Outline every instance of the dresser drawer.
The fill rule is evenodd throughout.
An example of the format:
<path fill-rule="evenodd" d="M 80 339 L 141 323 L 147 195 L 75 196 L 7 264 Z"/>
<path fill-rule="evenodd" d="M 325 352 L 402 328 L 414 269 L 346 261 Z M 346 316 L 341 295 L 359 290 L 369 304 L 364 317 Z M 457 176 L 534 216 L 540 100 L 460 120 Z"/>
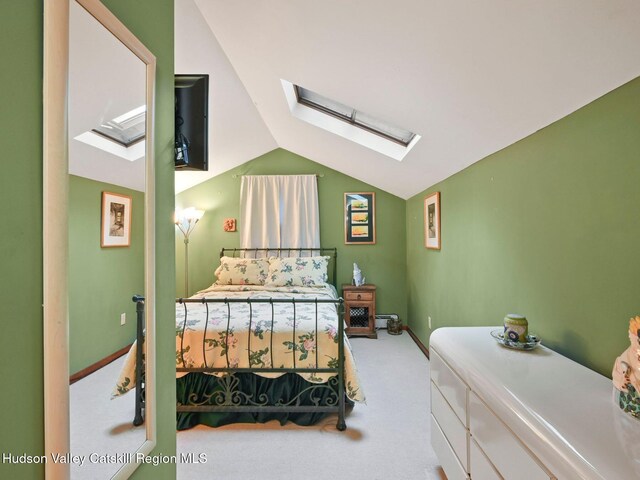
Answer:
<path fill-rule="evenodd" d="M 431 415 L 431 444 L 446 475 L 448 480 L 466 480 L 469 478 L 465 470 L 459 461 L 447 439 L 433 415 Z"/>
<path fill-rule="evenodd" d="M 435 383 L 449 403 L 461 422 L 468 427 L 467 418 L 467 404 L 468 388 L 461 378 L 452 370 L 436 352 L 432 350 L 430 357 L 431 380 Z"/>
<path fill-rule="evenodd" d="M 470 475 L 473 480 L 503 480 L 503 478 L 495 469 L 495 468 L 487 458 L 478 445 L 474 438 L 470 440 L 470 456 L 469 460 L 470 464 Z"/>
<path fill-rule="evenodd" d="M 490 411 L 475 393 L 471 392 L 469 396 L 469 424 L 471 436 L 486 454 L 501 475 L 506 479 L 548 480 L 554 478 L 538 462 L 501 420 Z"/>
<path fill-rule="evenodd" d="M 373 292 L 368 292 L 348 291 L 344 293 L 344 295 L 346 300 L 359 301 L 369 301 L 373 300 Z"/>
<path fill-rule="evenodd" d="M 460 421 L 438 389 L 432 381 L 431 386 L 431 411 L 433 416 L 437 421 L 441 429 L 455 453 L 458 459 L 467 472 L 468 460 L 467 452 L 468 444 L 468 430 Z"/>

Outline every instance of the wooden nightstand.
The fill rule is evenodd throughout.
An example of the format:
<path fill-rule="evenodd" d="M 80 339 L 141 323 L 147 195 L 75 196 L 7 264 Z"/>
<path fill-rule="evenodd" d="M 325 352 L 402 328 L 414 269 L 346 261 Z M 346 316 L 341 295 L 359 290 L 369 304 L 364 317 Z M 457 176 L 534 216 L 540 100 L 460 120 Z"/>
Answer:
<path fill-rule="evenodd" d="M 368 284 L 356 287 L 348 284 L 342 285 L 345 311 L 345 320 L 347 327 L 345 331 L 348 336 L 366 336 L 370 338 L 377 338 L 377 334 L 375 330 L 376 298 L 376 286 Z"/>

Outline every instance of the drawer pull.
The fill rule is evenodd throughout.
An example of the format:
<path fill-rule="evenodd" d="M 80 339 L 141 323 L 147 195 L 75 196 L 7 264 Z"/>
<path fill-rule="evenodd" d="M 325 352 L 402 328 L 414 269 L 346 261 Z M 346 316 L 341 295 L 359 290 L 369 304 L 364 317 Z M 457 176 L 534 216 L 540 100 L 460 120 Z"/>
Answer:
<path fill-rule="evenodd" d="M 345 294 L 345 298 L 346 300 L 357 301 L 372 301 L 374 300 L 374 296 L 372 292 L 358 292 L 354 291 L 352 292 L 346 292 Z"/>

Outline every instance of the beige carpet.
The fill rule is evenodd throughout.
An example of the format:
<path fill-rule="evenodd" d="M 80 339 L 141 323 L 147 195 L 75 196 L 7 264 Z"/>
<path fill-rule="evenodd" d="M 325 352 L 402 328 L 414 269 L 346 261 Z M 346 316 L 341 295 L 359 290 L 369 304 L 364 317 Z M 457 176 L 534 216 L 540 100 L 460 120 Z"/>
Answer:
<path fill-rule="evenodd" d="M 70 417 L 71 451 L 73 455 L 85 456 L 85 463 L 81 466 L 75 463 L 71 465 L 71 480 L 98 479 L 110 479 L 123 463 L 103 463 L 99 457 L 94 458 L 92 463 L 88 457 L 92 454 L 100 456 L 107 455 L 119 455 L 125 452 L 134 452 L 144 443 L 146 436 L 144 425 L 135 428 L 132 424 L 135 409 L 133 392 L 111 400 L 110 396 L 126 357 L 122 357 L 70 386 Z"/>
<path fill-rule="evenodd" d="M 259 480 L 303 479 L 308 480 L 342 479 L 357 480 L 441 480 L 444 476 L 430 444 L 429 406 L 429 363 L 406 332 L 399 336 L 393 336 L 381 329 L 378 340 L 352 337 L 351 341 L 367 401 L 366 405 L 357 404 L 347 418 L 347 430 L 341 433 L 335 429 L 335 417 L 330 417 L 320 424 L 312 427 L 299 427 L 289 424 L 282 428 L 276 421 L 261 425 L 235 425 L 218 428 L 199 427 L 177 433 L 177 453 L 206 454 L 207 463 L 181 463 L 177 465 L 178 479 Z"/>

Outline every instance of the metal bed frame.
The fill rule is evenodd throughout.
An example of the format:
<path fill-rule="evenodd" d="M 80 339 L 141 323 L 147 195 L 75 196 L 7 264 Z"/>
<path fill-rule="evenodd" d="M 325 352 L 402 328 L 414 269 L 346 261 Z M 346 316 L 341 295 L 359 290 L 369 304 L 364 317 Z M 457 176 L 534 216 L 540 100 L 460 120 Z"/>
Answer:
<path fill-rule="evenodd" d="M 343 299 L 257 299 L 245 298 L 188 299 L 180 298 L 175 302 L 184 306 L 185 317 L 183 321 L 181 339 L 183 343 L 188 317 L 188 304 L 194 303 L 207 305 L 207 316 L 209 303 L 222 303 L 227 305 L 227 319 L 226 336 L 229 336 L 231 304 L 242 303 L 249 305 L 249 331 L 253 321 L 253 304 L 271 304 L 271 340 L 272 342 L 275 316 L 273 305 L 283 303 L 292 305 L 294 318 L 292 334 L 293 343 L 296 344 L 296 304 L 315 304 L 315 332 L 318 328 L 318 304 L 335 304 L 338 311 L 338 359 L 337 366 L 333 368 L 296 368 L 295 348 L 293 352 L 293 368 L 236 368 L 230 367 L 228 352 L 225 352 L 227 366 L 222 368 L 214 368 L 207 365 L 205 351 L 206 347 L 205 342 L 208 322 L 205 322 L 202 348 L 206 367 L 195 368 L 177 367 L 176 372 L 197 373 L 224 373 L 217 380 L 218 387 L 211 392 L 190 393 L 188 404 L 177 404 L 177 412 L 245 412 L 254 413 L 277 412 L 300 413 L 317 412 L 338 413 L 336 428 L 341 431 L 346 429 L 345 416 L 344 343 Z M 269 405 L 266 395 L 255 398 L 252 394 L 238 390 L 239 380 L 236 373 L 333 373 L 328 382 L 319 384 L 313 384 L 298 392 L 290 399 L 280 399 Z M 337 268 L 336 262 L 337 248 L 223 248 L 220 253 L 220 258 L 230 253 L 233 257 L 248 258 L 257 258 L 262 252 L 267 257 L 271 252 L 286 253 L 289 258 L 292 252 L 300 255 L 304 253 L 316 254 L 330 253 L 333 259 L 332 272 L 332 284 L 336 286 Z M 144 382 L 136 381 L 136 403 L 134 425 L 140 425 L 143 421 L 144 399 Z M 132 298 L 137 305 L 137 314 L 138 326 L 137 345 L 142 345 L 144 340 L 143 324 L 144 316 L 144 298 L 137 296 Z M 138 348 L 136 360 L 136 379 L 144 379 L 144 363 L 142 348 Z M 248 335 L 247 352 L 251 356 L 251 335 Z M 307 395 L 310 404 L 304 404 L 300 401 L 303 395 Z M 316 343 L 315 355 L 318 366 L 319 347 Z M 326 395 L 323 402 L 320 397 L 322 393 Z M 271 343 L 270 351 L 273 360 L 273 349 Z M 185 365 L 183 357 L 181 365 Z"/>

